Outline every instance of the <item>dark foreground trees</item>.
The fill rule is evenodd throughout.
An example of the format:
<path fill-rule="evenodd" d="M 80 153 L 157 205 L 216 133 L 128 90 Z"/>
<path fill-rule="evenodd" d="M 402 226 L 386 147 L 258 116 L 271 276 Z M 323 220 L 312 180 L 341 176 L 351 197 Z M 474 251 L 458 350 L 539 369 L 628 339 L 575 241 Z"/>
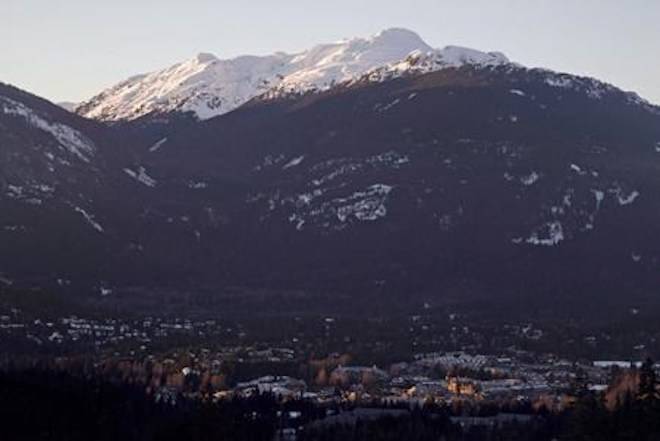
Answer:
<path fill-rule="evenodd" d="M 25 371 L 0 374 L 0 439 L 15 441 L 37 441 L 41 440 L 84 441 L 221 440 L 272 441 L 276 420 L 276 403 L 271 397 L 261 396 L 250 399 L 213 403 L 185 400 L 179 400 L 176 404 L 155 402 L 152 396 L 148 396 L 141 390 L 133 386 L 112 384 L 98 379 L 82 379 L 51 371 Z"/>

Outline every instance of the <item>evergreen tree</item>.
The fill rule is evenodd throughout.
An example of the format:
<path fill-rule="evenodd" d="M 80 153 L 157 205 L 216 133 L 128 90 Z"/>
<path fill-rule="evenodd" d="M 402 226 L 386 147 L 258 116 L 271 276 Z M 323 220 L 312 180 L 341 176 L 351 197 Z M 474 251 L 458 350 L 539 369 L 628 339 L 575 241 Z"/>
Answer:
<path fill-rule="evenodd" d="M 644 402 L 651 403 L 659 400 L 657 388 L 658 383 L 653 361 L 649 357 L 641 366 L 639 377 L 639 387 L 638 398 Z"/>

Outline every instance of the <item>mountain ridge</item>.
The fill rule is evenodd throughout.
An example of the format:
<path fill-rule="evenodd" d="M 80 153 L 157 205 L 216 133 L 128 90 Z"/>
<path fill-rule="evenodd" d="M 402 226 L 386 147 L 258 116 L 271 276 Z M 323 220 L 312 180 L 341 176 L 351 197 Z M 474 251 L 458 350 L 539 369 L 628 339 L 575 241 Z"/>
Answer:
<path fill-rule="evenodd" d="M 206 119 L 229 112 L 250 100 L 266 93 L 272 94 L 324 90 L 335 85 L 357 79 L 373 69 L 401 61 L 412 53 L 434 55 L 446 61 L 443 66 L 459 66 L 466 63 L 490 65 L 508 63 L 508 59 L 503 54 L 496 52 L 487 53 L 456 46 L 448 46 L 443 49 L 434 49 L 423 41 L 416 33 L 402 28 L 390 28 L 366 38 L 353 38 L 327 44 L 320 44 L 300 53 L 288 54 L 281 52 L 263 56 L 245 55 L 223 60 L 210 53 L 201 53 L 186 61 L 152 73 L 136 75 L 107 89 L 76 107 L 77 113 L 87 117 L 108 121 L 132 120 L 151 113 L 165 113 L 175 111 L 191 112 L 201 119 Z"/>

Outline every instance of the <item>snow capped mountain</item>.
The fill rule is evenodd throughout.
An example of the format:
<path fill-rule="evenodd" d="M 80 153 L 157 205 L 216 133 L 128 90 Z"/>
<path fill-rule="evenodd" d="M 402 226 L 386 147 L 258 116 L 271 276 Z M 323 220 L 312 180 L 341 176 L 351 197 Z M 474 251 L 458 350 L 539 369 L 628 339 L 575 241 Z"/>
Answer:
<path fill-rule="evenodd" d="M 355 38 L 317 46 L 297 54 L 278 53 L 266 56 L 245 56 L 223 60 L 211 54 L 202 53 L 191 59 L 160 71 L 133 77 L 114 86 L 78 106 L 77 112 L 86 117 L 108 121 L 131 120 L 152 113 L 163 113 L 175 111 L 192 112 L 200 119 L 207 119 L 228 112 L 261 95 L 277 96 L 283 93 L 297 93 L 315 90 L 325 90 L 337 84 L 353 81 L 376 69 L 387 67 L 400 71 L 414 66 L 412 60 L 424 58 L 427 66 L 436 69 L 460 66 L 466 64 L 492 65 L 508 63 L 508 59 L 500 53 L 485 53 L 474 50 L 452 46 L 436 50 L 427 45 L 417 34 L 408 30 L 395 28 L 386 30 L 368 38 Z"/>

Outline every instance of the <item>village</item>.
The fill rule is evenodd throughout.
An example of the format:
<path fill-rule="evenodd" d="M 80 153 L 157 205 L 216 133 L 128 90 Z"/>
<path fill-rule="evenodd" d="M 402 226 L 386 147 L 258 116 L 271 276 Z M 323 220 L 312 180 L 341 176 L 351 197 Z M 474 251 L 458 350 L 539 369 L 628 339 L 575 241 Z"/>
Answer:
<path fill-rule="evenodd" d="M 267 339 L 250 325 L 211 319 L 200 320 L 156 317 L 127 319 L 68 317 L 44 319 L 28 315 L 15 308 L 5 309 L 0 317 L 0 333 L 6 354 L 12 353 L 12 344 L 20 346 L 25 359 L 47 357 L 64 370 L 75 370 L 82 360 L 92 360 L 96 369 L 118 379 L 143 382 L 158 400 L 175 400 L 179 397 L 220 400 L 268 393 L 283 401 L 303 399 L 317 404 L 364 403 L 403 406 L 421 405 L 430 401 L 452 405 L 489 402 L 535 405 L 541 404 L 552 409 L 559 409 L 566 404 L 566 394 L 579 383 L 593 391 L 604 392 L 617 373 L 641 363 L 641 356 L 632 360 L 572 358 L 548 351 L 536 351 L 524 348 L 524 342 L 543 340 L 545 331 L 531 324 L 501 326 L 498 339 L 503 345 L 481 351 L 475 342 L 484 339 L 483 331 L 470 331 L 465 323 L 451 316 L 448 336 L 427 338 L 431 322 L 420 316 L 407 318 L 408 334 L 402 344 L 411 349 L 407 354 L 398 350 L 377 340 L 365 345 L 346 335 L 337 318 L 325 317 L 311 318 L 299 325 L 308 333 L 295 332 Z M 417 344 L 422 338 L 439 343 L 435 347 Z M 595 337 L 584 338 L 587 346 Z M 392 352 L 390 357 L 383 357 L 382 352 Z"/>

